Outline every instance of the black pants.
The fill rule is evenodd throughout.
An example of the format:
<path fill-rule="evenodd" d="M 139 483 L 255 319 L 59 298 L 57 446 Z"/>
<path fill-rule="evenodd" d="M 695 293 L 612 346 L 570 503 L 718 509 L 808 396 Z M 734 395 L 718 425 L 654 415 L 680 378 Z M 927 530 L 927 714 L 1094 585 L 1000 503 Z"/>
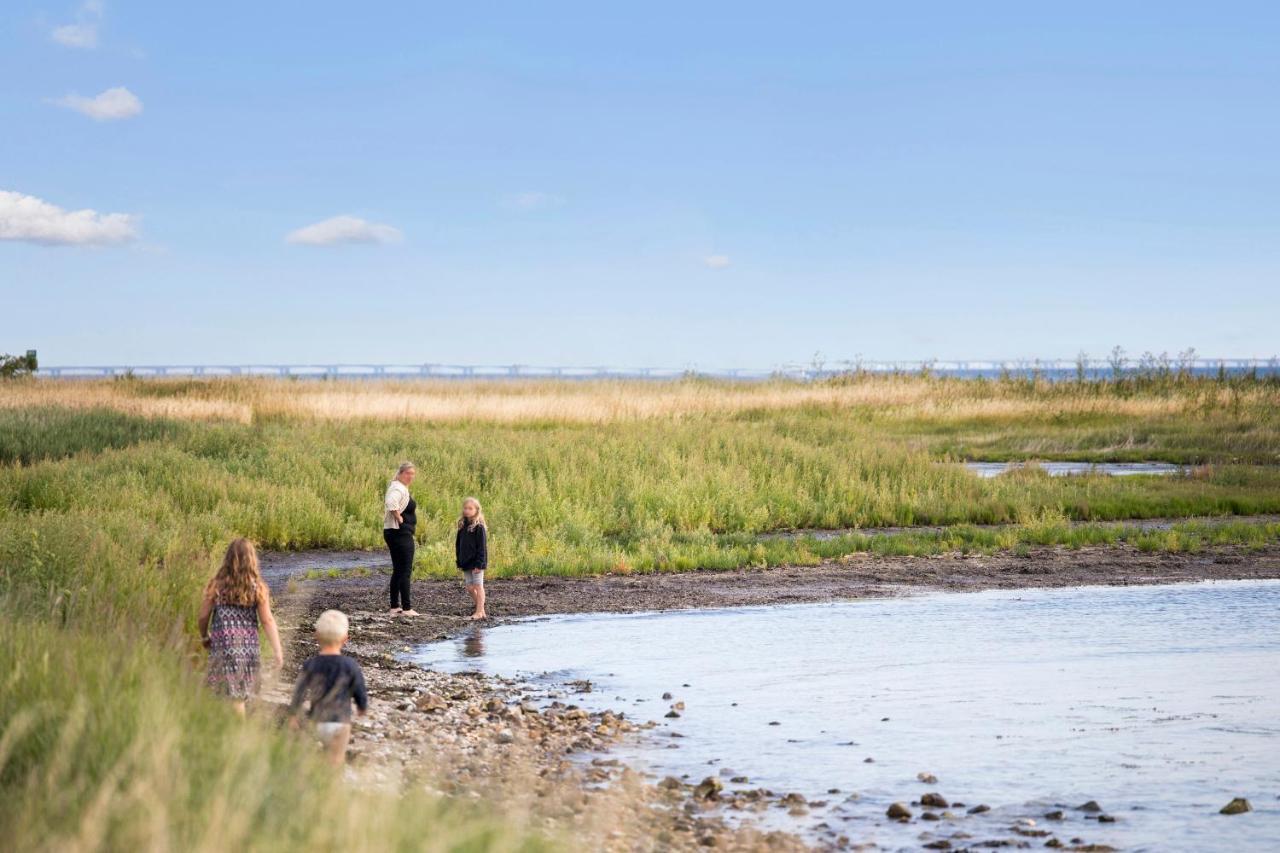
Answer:
<path fill-rule="evenodd" d="M 384 529 L 384 538 L 390 553 L 393 569 L 390 584 L 390 608 L 412 609 L 410 597 L 410 582 L 414 559 L 415 545 L 413 534 L 402 530 Z"/>

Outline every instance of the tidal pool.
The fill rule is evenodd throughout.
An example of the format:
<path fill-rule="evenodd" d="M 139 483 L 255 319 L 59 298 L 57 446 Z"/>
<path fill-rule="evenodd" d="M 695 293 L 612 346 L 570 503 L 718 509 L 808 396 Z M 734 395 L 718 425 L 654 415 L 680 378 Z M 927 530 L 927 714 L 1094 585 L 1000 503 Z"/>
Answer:
<path fill-rule="evenodd" d="M 419 648 L 413 659 L 430 668 L 524 677 L 545 695 L 597 709 L 610 708 L 661 724 L 638 743 L 620 748 L 618 756 L 655 775 L 719 776 L 744 776 L 779 793 L 793 791 L 830 803 L 796 819 L 772 807 L 770 822 L 827 839 L 838 833 L 888 849 L 918 849 L 923 842 L 969 832 L 955 847 L 1004 837 L 1042 847 L 1047 839 L 1018 837 L 1008 827 L 1028 817 L 1066 843 L 1074 837 L 1133 850 L 1280 850 L 1280 582 L 1222 582 L 1186 585 L 937 594 L 821 605 L 538 618 L 486 629 Z M 928 790 L 965 803 L 954 821 L 921 822 L 899 825 L 883 817 L 889 802 L 916 800 Z M 1072 807 L 1095 799 L 1117 822 L 1101 824 Z M 1256 811 L 1236 817 L 1217 814 L 1235 796 L 1248 797 Z M 590 679 L 593 691 L 578 695 L 562 689 L 570 679 Z M 674 700 L 686 703 L 676 720 L 663 717 Z M 993 811 L 969 818 L 966 807 L 988 803 Z M 1044 813 L 1064 807 L 1064 821 L 1045 820 Z M 936 785 L 916 781 L 921 771 L 937 775 Z"/>
<path fill-rule="evenodd" d="M 1109 463 L 1075 462 L 1041 462 L 1036 465 L 1050 476 L 1068 476 L 1094 474 L 1113 476 L 1148 475 L 1161 475 L 1165 476 L 1184 473 L 1188 470 L 1187 466 L 1155 462 Z M 1024 463 L 1012 462 L 964 462 L 964 467 L 984 478 L 991 478 L 1024 466 Z"/>

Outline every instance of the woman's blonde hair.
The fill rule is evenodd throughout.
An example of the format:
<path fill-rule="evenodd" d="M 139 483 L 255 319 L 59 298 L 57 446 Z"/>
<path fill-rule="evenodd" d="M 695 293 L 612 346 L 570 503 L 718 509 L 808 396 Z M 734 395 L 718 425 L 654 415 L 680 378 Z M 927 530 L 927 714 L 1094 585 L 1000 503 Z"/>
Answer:
<path fill-rule="evenodd" d="M 473 530 L 478 526 L 482 526 L 487 527 L 482 507 L 479 501 L 474 497 L 466 497 L 463 501 L 463 509 L 469 503 L 474 503 L 477 511 L 474 519 L 469 523 L 467 518 L 464 513 L 459 516 L 457 523 L 457 529 L 461 530 L 465 528 L 469 530 Z"/>
<path fill-rule="evenodd" d="M 247 607 L 256 605 L 262 590 L 263 582 L 260 573 L 257 552 L 252 542 L 246 538 L 238 538 L 228 545 L 221 566 L 205 590 L 215 596 L 217 603 Z"/>
<path fill-rule="evenodd" d="M 397 473 L 397 477 L 407 471 L 413 470 L 416 471 L 416 467 L 414 463 L 410 461 L 402 461 L 398 467 Z"/>

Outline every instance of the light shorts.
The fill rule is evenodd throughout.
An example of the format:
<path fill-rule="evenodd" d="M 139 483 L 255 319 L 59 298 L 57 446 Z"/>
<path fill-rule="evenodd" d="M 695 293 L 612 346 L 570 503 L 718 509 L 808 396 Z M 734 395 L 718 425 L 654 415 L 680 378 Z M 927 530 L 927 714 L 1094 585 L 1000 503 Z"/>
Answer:
<path fill-rule="evenodd" d="M 466 586 L 484 586 L 484 569 L 479 569 L 467 570 L 463 570 Z"/>
<path fill-rule="evenodd" d="M 332 722 L 322 722 L 315 724 L 315 733 L 317 738 L 322 744 L 326 746 L 337 736 L 350 727 L 350 723 Z"/>

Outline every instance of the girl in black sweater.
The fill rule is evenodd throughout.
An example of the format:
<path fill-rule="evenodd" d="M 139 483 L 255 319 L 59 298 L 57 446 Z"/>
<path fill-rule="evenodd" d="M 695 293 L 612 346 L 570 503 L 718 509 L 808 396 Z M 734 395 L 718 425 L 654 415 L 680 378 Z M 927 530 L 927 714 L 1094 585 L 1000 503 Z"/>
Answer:
<path fill-rule="evenodd" d="M 456 565 L 464 574 L 467 590 L 475 605 L 471 620 L 482 620 L 486 618 L 485 605 L 484 571 L 487 567 L 487 532 L 485 518 L 479 501 L 473 497 L 464 498 L 461 514 L 457 522 L 457 531 L 455 541 Z"/>

